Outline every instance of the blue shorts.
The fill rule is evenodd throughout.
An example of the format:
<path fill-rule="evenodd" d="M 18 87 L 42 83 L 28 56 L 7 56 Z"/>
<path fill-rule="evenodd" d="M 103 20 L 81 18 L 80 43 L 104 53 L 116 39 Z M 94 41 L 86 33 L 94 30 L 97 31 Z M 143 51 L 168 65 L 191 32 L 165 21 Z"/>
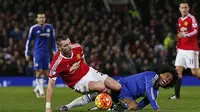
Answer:
<path fill-rule="evenodd" d="M 34 54 L 33 61 L 34 59 L 34 70 L 49 70 L 50 66 L 50 53 L 47 53 L 39 51 L 35 51 Z"/>
<path fill-rule="evenodd" d="M 125 84 L 121 81 L 118 82 L 120 83 L 122 87 L 119 95 L 119 99 L 122 100 L 125 98 L 128 99 L 135 101 L 131 95 L 128 88 L 127 88 L 126 84 Z"/>

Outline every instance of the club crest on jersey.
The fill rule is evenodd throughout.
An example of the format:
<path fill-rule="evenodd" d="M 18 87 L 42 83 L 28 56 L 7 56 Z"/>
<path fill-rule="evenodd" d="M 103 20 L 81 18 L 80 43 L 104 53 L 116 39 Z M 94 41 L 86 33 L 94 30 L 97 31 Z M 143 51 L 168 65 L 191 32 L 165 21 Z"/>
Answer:
<path fill-rule="evenodd" d="M 47 30 L 48 34 L 50 31 L 49 27 Z"/>
<path fill-rule="evenodd" d="M 187 26 L 188 24 L 187 20 L 185 23 L 184 21 L 184 26 Z"/>
<path fill-rule="evenodd" d="M 77 59 L 80 59 L 81 57 L 80 53 L 79 55 L 78 53 L 76 56 Z"/>

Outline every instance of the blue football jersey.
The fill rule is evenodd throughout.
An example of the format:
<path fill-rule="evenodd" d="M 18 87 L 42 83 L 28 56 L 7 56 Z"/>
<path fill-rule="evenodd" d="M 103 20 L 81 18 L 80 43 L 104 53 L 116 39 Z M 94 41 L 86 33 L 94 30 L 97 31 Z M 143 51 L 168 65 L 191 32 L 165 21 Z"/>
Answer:
<path fill-rule="evenodd" d="M 156 110 L 159 108 L 159 107 L 157 103 L 156 98 L 158 95 L 158 88 L 155 87 L 155 83 L 158 81 L 159 77 L 155 72 L 151 71 L 146 71 L 148 72 L 144 72 L 129 76 L 124 78 L 120 78 L 119 82 L 121 83 L 122 87 L 122 89 L 119 96 L 121 100 L 124 98 L 128 98 L 134 100 L 138 99 L 136 98 L 144 97 L 144 98 L 138 105 L 139 109 L 141 109 L 143 108 L 150 103 L 155 111 Z"/>
<path fill-rule="evenodd" d="M 34 52 L 38 51 L 48 53 L 50 53 L 50 49 L 49 46 L 52 45 L 53 51 L 55 51 L 56 53 L 57 50 L 55 36 L 55 32 L 53 26 L 50 24 L 45 24 L 42 26 L 41 26 L 38 24 L 34 25 L 29 29 L 29 31 L 28 38 L 26 43 L 26 47 L 25 54 L 26 56 L 30 56 L 31 45 L 31 41 L 34 40 Z"/>

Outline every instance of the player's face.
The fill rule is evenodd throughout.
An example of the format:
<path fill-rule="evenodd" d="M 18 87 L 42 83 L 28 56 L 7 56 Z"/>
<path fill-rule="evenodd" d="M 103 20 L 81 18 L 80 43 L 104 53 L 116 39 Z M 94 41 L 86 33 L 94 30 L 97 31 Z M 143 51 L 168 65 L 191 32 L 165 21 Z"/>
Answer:
<path fill-rule="evenodd" d="M 188 15 L 189 11 L 189 7 L 187 3 L 183 3 L 181 4 L 180 5 L 179 10 L 182 16 L 184 17 Z"/>
<path fill-rule="evenodd" d="M 37 19 L 36 19 L 38 23 L 38 24 L 43 25 L 45 23 L 46 19 L 44 14 L 38 14 L 37 17 Z"/>
<path fill-rule="evenodd" d="M 161 87 L 163 87 L 171 83 L 173 79 L 173 77 L 171 73 L 167 72 L 163 74 L 160 74 L 159 82 L 158 82 Z"/>
<path fill-rule="evenodd" d="M 65 54 L 70 55 L 71 53 L 71 42 L 69 38 L 65 40 L 63 40 L 59 43 L 61 43 L 61 47 L 60 47 L 62 52 Z"/>

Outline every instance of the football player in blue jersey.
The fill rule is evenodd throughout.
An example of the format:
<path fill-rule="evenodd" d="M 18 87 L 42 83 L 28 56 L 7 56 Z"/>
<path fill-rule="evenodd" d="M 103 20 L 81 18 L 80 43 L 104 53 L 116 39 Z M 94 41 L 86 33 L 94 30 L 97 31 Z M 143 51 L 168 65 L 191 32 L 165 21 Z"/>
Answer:
<path fill-rule="evenodd" d="M 37 24 L 34 25 L 30 27 L 28 37 L 26 44 L 25 56 L 27 61 L 30 61 L 31 49 L 31 41 L 34 40 L 34 52 L 33 54 L 34 68 L 36 75 L 36 86 L 33 91 L 36 93 L 36 97 L 39 98 L 45 97 L 43 84 L 44 82 L 44 75 L 48 76 L 48 72 L 50 64 L 51 51 L 52 51 L 50 47 L 52 47 L 54 56 L 56 54 L 57 50 L 55 38 L 55 32 L 53 26 L 50 24 L 45 23 L 46 20 L 45 15 L 44 13 L 38 13 L 36 18 Z"/>
<path fill-rule="evenodd" d="M 175 85 L 177 78 L 178 80 L 178 75 L 175 69 L 169 66 L 165 65 L 166 66 L 162 66 L 158 72 L 150 71 L 148 71 L 140 73 L 123 78 L 119 78 L 121 79 L 119 81 L 122 86 L 122 88 L 119 95 L 119 98 L 123 103 L 120 102 L 120 104 L 115 106 L 114 109 L 116 112 L 124 110 L 139 110 L 143 108 L 149 104 L 151 104 L 152 108 L 156 111 L 159 112 L 160 110 L 156 100 L 157 96 L 158 96 L 159 88 L 160 87 L 167 89 L 172 87 Z M 138 103 L 137 104 L 136 99 L 141 98 L 139 97 L 143 97 L 143 99 Z"/>

